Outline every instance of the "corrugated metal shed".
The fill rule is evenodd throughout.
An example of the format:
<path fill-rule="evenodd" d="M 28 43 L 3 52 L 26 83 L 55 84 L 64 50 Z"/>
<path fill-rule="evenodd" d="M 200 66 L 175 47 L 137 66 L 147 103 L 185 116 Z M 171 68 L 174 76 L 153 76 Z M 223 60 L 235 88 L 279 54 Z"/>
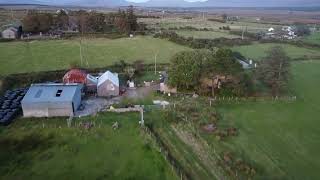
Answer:
<path fill-rule="evenodd" d="M 77 110 L 81 103 L 81 90 L 83 86 L 80 84 L 33 84 L 29 89 L 27 93 L 21 102 L 23 111 L 24 117 L 44 117 L 63 116 L 67 116 L 74 115 L 74 112 Z"/>

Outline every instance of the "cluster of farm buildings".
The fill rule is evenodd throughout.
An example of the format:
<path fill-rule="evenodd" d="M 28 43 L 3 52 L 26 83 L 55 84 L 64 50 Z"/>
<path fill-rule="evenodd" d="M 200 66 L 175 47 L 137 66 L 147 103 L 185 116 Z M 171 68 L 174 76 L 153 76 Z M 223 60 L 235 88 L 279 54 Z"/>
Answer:
<path fill-rule="evenodd" d="M 113 97 L 119 95 L 119 81 L 118 74 L 107 71 L 98 77 L 93 76 L 80 69 L 72 69 L 64 75 L 63 79 L 63 83 L 55 83 L 33 84 L 31 86 L 21 102 L 23 114 L 24 117 L 43 117 L 66 116 L 73 116 L 81 104 L 83 94 L 89 94 L 94 93 L 100 97 Z"/>
<path fill-rule="evenodd" d="M 21 102 L 22 111 L 24 117 L 67 117 L 74 116 L 76 111 L 78 110 L 81 105 L 84 96 L 90 96 L 94 95 L 93 97 L 111 98 L 120 96 L 123 92 L 120 88 L 120 83 L 118 74 L 107 71 L 97 77 L 87 73 L 83 70 L 77 69 L 72 69 L 66 73 L 62 79 L 62 83 L 50 83 L 32 84 L 29 88 Z M 176 88 L 169 88 L 166 84 L 166 78 L 163 78 L 159 86 L 159 91 L 166 93 L 175 93 L 177 92 Z M 127 82 L 129 88 L 134 86 L 134 82 Z"/>
<path fill-rule="evenodd" d="M 284 39 L 286 39 L 291 40 L 297 38 L 297 36 L 294 31 L 294 28 L 290 26 L 284 26 L 280 29 L 278 29 L 278 30 L 272 27 L 269 28 L 267 33 L 265 33 L 265 38 Z"/>

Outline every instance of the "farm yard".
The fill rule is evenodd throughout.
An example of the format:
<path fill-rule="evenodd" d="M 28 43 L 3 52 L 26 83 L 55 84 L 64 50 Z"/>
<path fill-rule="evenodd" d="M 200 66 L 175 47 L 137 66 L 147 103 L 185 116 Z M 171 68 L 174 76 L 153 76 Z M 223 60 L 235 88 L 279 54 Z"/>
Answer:
<path fill-rule="evenodd" d="M 90 129 L 86 129 L 75 125 L 69 129 L 65 119 L 19 119 L 9 128 L 4 128 L 0 127 L 0 133 L 1 137 L 0 142 L 0 179 L 18 179 L 22 178 L 31 179 L 43 179 L 43 177 L 48 177 L 48 179 L 116 179 L 130 179 L 134 178 L 143 179 L 177 179 L 175 174 L 167 163 L 157 150 L 155 146 L 148 136 L 140 129 L 138 124 L 139 118 L 138 114 L 131 114 L 121 115 L 106 113 L 108 114 L 100 114 L 96 117 L 82 118 L 72 123 L 93 123 L 96 125 Z M 119 122 L 119 129 L 114 130 L 111 125 L 115 122 Z"/>
<path fill-rule="evenodd" d="M 70 67 L 70 64 L 75 64 L 81 65 L 79 39 L 72 40 L 59 40 L 41 41 L 19 42 L 4 42 L 0 43 L 0 61 L 1 65 L 0 70 L 0 74 L 3 75 L 15 73 L 32 72 L 52 70 L 66 69 Z M 178 45 L 168 41 L 145 36 L 138 36 L 134 38 L 123 38 L 111 40 L 109 39 L 84 39 L 82 43 L 83 63 L 83 67 L 98 67 L 111 65 L 122 60 L 131 63 L 137 60 L 142 60 L 146 63 L 154 63 L 155 54 L 157 57 L 157 63 L 167 63 L 172 55 L 180 51 L 189 50 L 189 48 Z"/>

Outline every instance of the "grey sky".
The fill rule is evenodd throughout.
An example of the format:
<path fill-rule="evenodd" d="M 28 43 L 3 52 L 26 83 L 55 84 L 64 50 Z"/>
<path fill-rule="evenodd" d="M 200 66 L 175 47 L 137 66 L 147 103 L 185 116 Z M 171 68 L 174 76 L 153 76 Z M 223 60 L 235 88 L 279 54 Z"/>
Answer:
<path fill-rule="evenodd" d="M 269 0 L 265 1 L 257 0 L 0 0 L 0 3 L 4 4 L 17 3 L 36 3 L 45 4 L 52 5 L 50 4 L 69 5 L 76 5 L 107 6 L 128 5 L 133 3 L 134 5 L 147 6 L 185 6 L 183 7 L 198 6 L 196 7 L 203 6 L 207 7 L 210 6 L 214 7 L 217 6 L 222 6 L 229 7 L 227 6 L 236 7 L 268 7 L 272 6 L 275 7 L 282 6 L 291 7 L 295 7 L 310 6 L 308 7 L 320 6 L 320 0 Z"/>

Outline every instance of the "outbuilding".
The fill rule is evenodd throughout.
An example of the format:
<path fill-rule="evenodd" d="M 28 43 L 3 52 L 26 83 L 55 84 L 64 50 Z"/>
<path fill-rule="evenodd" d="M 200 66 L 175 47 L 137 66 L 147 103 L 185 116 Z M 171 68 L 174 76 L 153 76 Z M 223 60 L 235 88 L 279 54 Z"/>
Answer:
<path fill-rule="evenodd" d="M 78 69 L 71 69 L 64 75 L 63 79 L 63 83 L 67 84 L 68 83 L 77 83 L 85 85 L 85 91 L 88 92 L 92 93 L 96 93 L 97 89 L 97 85 L 98 79 L 95 77 L 89 74 L 84 70 Z"/>
<path fill-rule="evenodd" d="M 58 84 L 55 83 L 51 84 L 32 84 L 25 96 L 21 102 L 24 117 L 66 117 L 73 116 L 75 112 L 81 104 L 81 92 L 83 85 L 74 83 L 72 84 Z"/>
<path fill-rule="evenodd" d="M 63 83 L 75 83 L 86 84 L 87 77 L 87 73 L 83 70 L 79 69 L 72 69 L 70 70 L 64 75 L 63 79 Z"/>
<path fill-rule="evenodd" d="M 107 97 L 118 96 L 119 94 L 119 80 L 118 75 L 117 73 L 113 73 L 109 71 L 106 71 L 105 73 L 100 76 L 98 80 L 97 91 L 98 96 Z"/>
<path fill-rule="evenodd" d="M 16 39 L 18 35 L 18 30 L 16 28 L 12 27 L 11 27 L 9 28 L 8 28 L 3 31 L 2 32 L 2 38 L 7 39 Z"/>

